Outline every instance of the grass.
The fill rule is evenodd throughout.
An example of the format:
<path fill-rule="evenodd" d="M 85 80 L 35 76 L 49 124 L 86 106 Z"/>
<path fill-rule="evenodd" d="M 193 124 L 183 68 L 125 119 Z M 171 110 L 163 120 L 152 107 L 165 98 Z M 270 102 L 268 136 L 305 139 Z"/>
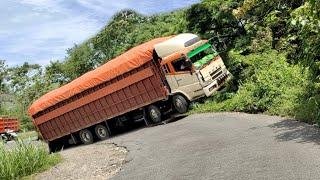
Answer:
<path fill-rule="evenodd" d="M 43 171 L 57 164 L 61 161 L 61 156 L 58 154 L 49 154 L 45 146 L 41 145 L 25 144 L 21 142 L 18 142 L 16 147 L 12 148 L 5 147 L 0 144 L 0 179 L 6 180 L 7 179 L 17 179 L 22 177 L 31 175 L 31 174 Z"/>
<path fill-rule="evenodd" d="M 36 131 L 29 131 L 21 133 L 18 134 L 18 139 L 20 140 L 31 139 L 35 139 L 39 136 L 38 135 Z"/>

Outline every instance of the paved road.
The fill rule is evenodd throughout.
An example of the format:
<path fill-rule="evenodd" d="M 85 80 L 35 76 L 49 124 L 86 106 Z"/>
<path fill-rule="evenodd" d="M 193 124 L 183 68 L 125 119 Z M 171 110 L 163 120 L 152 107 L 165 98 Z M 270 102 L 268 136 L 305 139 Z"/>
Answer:
<path fill-rule="evenodd" d="M 121 146 L 125 146 L 129 151 L 125 164 L 114 179 L 126 179 L 135 180 L 148 179 L 157 180 L 170 179 L 174 180 L 183 179 L 273 179 L 320 179 L 320 132 L 315 128 L 306 124 L 277 117 L 273 117 L 262 115 L 253 115 L 234 113 L 219 113 L 217 114 L 211 114 L 193 115 L 172 123 L 149 128 L 140 129 L 108 140 Z"/>

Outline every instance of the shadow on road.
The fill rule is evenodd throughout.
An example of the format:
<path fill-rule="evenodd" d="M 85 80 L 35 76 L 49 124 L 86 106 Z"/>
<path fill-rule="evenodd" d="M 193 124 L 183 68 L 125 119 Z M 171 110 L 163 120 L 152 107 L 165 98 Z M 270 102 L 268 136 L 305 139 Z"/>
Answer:
<path fill-rule="evenodd" d="M 173 115 L 168 115 L 164 117 L 165 120 L 157 124 L 153 124 L 148 126 L 145 126 L 145 124 L 143 121 L 135 123 L 136 124 L 131 125 L 131 126 L 121 130 L 115 131 L 113 133 L 107 140 L 109 140 L 117 137 L 122 136 L 129 133 L 133 133 L 144 129 L 145 128 L 151 128 L 155 126 L 163 125 L 176 122 L 183 119 L 189 115 L 171 114 Z M 83 146 L 80 144 L 66 144 L 65 146 L 64 144 L 63 150 L 65 150 L 75 148 L 79 146 Z M 103 141 L 96 141 L 93 143 L 101 142 Z"/>
<path fill-rule="evenodd" d="M 176 122 L 177 121 L 181 120 L 188 116 L 189 115 L 185 115 L 177 114 L 179 115 L 174 114 L 173 115 L 169 115 L 164 117 L 165 121 L 164 119 L 162 122 L 156 124 L 152 124 L 148 126 L 145 126 L 145 123 L 143 121 L 139 123 L 135 123 L 135 124 L 131 126 L 126 128 L 126 129 L 116 132 L 108 139 L 111 139 L 115 137 L 121 136 L 126 134 L 131 133 L 142 130 L 142 129 L 147 128 L 151 128 L 156 126 L 163 125 Z"/>
<path fill-rule="evenodd" d="M 275 138 L 280 141 L 294 141 L 298 143 L 314 143 L 320 145 L 320 129 L 317 127 L 301 122 L 293 120 L 287 119 L 289 120 L 284 120 L 273 124 L 268 126 L 269 127 L 273 129 L 274 129 L 275 133 L 276 133 Z"/>

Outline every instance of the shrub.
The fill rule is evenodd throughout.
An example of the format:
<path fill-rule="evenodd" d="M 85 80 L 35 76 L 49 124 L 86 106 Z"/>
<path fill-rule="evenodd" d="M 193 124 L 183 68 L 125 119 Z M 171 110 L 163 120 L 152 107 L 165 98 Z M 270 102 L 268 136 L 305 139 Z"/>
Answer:
<path fill-rule="evenodd" d="M 48 152 L 44 146 L 40 145 L 25 144 L 20 141 L 15 148 L 9 149 L 0 144 L 0 179 L 15 179 L 20 177 L 27 176 L 32 174 L 46 169 L 58 163 L 61 159 L 58 154 L 48 154 Z"/>
<path fill-rule="evenodd" d="M 244 56 L 236 52 L 230 52 L 230 60 L 234 67 L 230 69 L 236 73 L 240 82 L 239 90 L 235 93 L 231 93 L 221 92 L 204 104 L 196 107 L 194 111 L 199 112 L 222 111 L 239 111 L 253 113 L 267 112 L 268 114 L 287 116 L 296 116 L 296 109 L 301 104 L 302 98 L 309 86 L 309 80 L 310 74 L 309 70 L 299 65 L 291 65 L 286 62 L 285 54 L 280 54 L 275 51 L 270 51 L 266 52 Z M 243 68 L 238 73 L 236 68 Z"/>

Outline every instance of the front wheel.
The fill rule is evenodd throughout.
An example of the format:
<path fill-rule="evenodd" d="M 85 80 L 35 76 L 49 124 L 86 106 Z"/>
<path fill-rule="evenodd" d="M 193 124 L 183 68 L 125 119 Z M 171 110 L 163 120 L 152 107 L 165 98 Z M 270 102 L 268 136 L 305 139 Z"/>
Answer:
<path fill-rule="evenodd" d="M 93 136 L 91 132 L 87 129 L 84 129 L 80 131 L 79 134 L 80 139 L 82 143 L 86 145 L 94 143 L 93 142 Z"/>
<path fill-rule="evenodd" d="M 181 114 L 186 113 L 188 111 L 189 105 L 188 100 L 187 102 L 186 98 L 181 95 L 177 95 L 173 96 L 173 104 L 175 109 Z"/>
<path fill-rule="evenodd" d="M 1 138 L 2 142 L 7 143 L 8 139 L 7 138 L 3 133 L 1 136 Z"/>

